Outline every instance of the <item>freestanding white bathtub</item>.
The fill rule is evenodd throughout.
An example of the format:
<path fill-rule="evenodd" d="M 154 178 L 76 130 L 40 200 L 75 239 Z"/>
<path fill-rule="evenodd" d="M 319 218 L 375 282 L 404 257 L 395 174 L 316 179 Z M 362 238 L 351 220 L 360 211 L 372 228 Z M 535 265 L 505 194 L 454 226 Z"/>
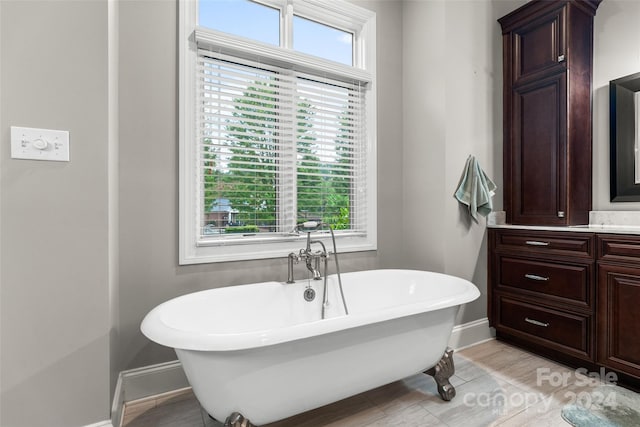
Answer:
<path fill-rule="evenodd" d="M 329 302 L 326 319 L 321 319 L 322 281 L 301 280 L 293 284 L 269 282 L 213 289 L 181 296 L 159 305 L 146 316 L 141 325 L 142 332 L 152 341 L 174 348 L 196 396 L 204 409 L 217 420 L 223 421 L 233 413 L 239 413 L 258 426 L 313 409 L 432 368 L 444 355 L 459 306 L 476 299 L 480 292 L 470 281 L 443 274 L 410 270 L 373 270 L 341 274 L 349 314 L 345 315 L 339 294 L 337 276 L 328 276 Z M 304 301 L 303 292 L 310 284 L 318 294 L 313 302 Z"/>

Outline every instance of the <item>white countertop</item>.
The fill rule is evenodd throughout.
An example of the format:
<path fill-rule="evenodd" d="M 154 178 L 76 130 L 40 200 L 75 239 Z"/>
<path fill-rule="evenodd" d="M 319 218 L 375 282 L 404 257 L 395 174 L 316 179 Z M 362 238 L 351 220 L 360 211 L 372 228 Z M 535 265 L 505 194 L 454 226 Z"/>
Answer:
<path fill-rule="evenodd" d="M 627 234 L 640 235 L 640 211 L 592 211 L 590 214 L 590 224 L 585 225 L 567 226 L 546 226 L 522 225 L 504 224 L 505 212 L 492 212 L 487 219 L 487 227 L 490 228 L 545 231 L 557 231 L 580 232 L 622 234 Z"/>
<path fill-rule="evenodd" d="M 640 235 L 640 226 L 621 226 L 599 225 L 562 226 L 536 226 L 522 225 L 500 224 L 489 225 L 488 223 L 487 228 L 504 229 L 535 230 L 544 231 L 555 231 L 582 232 L 601 233 L 624 234 L 636 234 Z"/>

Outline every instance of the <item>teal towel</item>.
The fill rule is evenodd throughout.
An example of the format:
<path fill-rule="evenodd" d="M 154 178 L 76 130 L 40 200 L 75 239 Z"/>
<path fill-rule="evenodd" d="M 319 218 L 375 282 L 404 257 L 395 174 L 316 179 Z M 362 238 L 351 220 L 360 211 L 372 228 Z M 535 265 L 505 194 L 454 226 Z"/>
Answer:
<path fill-rule="evenodd" d="M 495 194 L 496 186 L 494 182 L 488 177 L 479 165 L 474 156 L 469 156 L 466 162 L 465 167 L 456 191 L 455 196 L 458 201 L 468 207 L 470 216 L 477 222 L 479 214 L 486 217 L 492 210 L 492 198 Z"/>

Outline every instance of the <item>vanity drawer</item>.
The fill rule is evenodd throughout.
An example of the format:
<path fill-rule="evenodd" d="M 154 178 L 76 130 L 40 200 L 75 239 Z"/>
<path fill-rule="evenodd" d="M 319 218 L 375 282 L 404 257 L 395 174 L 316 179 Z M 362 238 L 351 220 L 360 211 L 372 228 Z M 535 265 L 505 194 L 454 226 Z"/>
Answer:
<path fill-rule="evenodd" d="M 640 263 L 640 236 L 603 235 L 598 235 L 598 254 L 599 260 L 606 261 L 615 261 L 629 263 Z"/>
<path fill-rule="evenodd" d="M 499 301 L 498 314 L 499 323 L 496 328 L 525 340 L 576 355 L 583 358 L 590 358 L 591 348 L 589 337 L 591 331 L 590 316 L 573 314 L 539 306 L 534 304 L 505 297 L 501 297 Z"/>
<path fill-rule="evenodd" d="M 499 256 L 499 275 L 498 286 L 504 291 L 524 291 L 535 295 L 564 300 L 570 300 L 584 307 L 589 307 L 591 303 L 590 292 L 590 287 L 592 271 L 592 265 L 559 263 L 505 256 Z"/>
<path fill-rule="evenodd" d="M 496 230 L 495 242 L 496 250 L 503 251 L 518 251 L 542 254 L 561 255 L 575 257 L 580 257 L 593 258 L 594 254 L 594 237 L 593 233 L 571 233 L 525 230 Z"/>

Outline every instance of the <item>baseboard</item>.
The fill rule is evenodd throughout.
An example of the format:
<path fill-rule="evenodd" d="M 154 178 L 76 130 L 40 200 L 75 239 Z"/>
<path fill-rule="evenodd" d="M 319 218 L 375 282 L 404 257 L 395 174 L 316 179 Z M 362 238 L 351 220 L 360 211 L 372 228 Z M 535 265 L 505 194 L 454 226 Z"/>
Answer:
<path fill-rule="evenodd" d="M 483 318 L 478 320 L 459 325 L 454 326 L 449 342 L 449 346 L 455 350 L 459 350 L 488 340 L 495 339 L 489 326 L 488 318 Z"/>
<path fill-rule="evenodd" d="M 84 426 L 85 427 L 115 427 L 111 424 L 113 423 L 109 420 L 105 420 L 107 421 L 103 421 Z"/>
<path fill-rule="evenodd" d="M 112 417 L 111 422 L 114 427 L 121 427 L 122 421 L 124 403 L 151 396 L 158 395 L 182 388 L 189 387 L 186 377 L 179 361 L 178 360 L 125 371 L 123 371 L 119 374 L 114 395 L 114 399 L 112 407 Z"/>

